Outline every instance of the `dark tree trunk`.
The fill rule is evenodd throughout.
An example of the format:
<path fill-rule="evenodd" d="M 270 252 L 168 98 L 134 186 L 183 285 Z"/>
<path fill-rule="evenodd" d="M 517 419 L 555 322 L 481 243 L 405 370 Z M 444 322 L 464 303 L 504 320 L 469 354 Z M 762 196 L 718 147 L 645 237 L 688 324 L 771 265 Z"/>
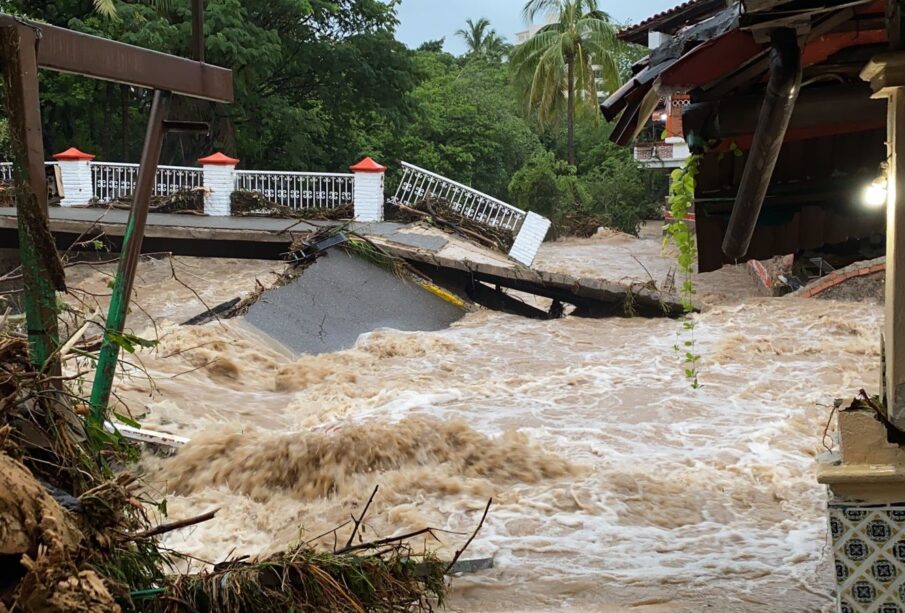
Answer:
<path fill-rule="evenodd" d="M 129 159 L 128 136 L 128 114 L 129 90 L 127 85 L 121 85 L 121 160 L 126 163 Z"/>
<path fill-rule="evenodd" d="M 108 160 L 112 159 L 113 127 L 113 95 L 114 83 L 107 81 L 105 85 L 104 128 L 102 159 Z"/>
<path fill-rule="evenodd" d="M 574 61 L 568 61 L 567 80 L 567 154 L 569 165 L 576 166 L 575 145 L 575 99 L 574 66 Z"/>

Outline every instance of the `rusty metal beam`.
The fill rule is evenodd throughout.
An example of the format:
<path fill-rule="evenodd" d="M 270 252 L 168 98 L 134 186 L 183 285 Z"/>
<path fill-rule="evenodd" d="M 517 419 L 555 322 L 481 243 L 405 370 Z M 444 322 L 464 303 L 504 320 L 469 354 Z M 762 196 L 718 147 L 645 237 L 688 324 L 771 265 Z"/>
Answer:
<path fill-rule="evenodd" d="M 7 15 L 0 15 L 0 27 L 14 27 L 40 31 L 41 37 L 38 46 L 37 59 L 39 67 L 145 88 L 171 92 L 176 94 L 219 102 L 230 102 L 234 100 L 232 74 L 230 70 L 215 66 L 45 24 L 27 22 Z"/>
<path fill-rule="evenodd" d="M 135 274 L 139 260 L 160 156 L 166 134 L 165 121 L 169 109 L 171 97 L 169 93 L 157 90 L 154 94 L 132 205 L 123 240 L 123 245 L 109 307 L 104 339 L 100 352 L 91 397 L 91 417 L 98 424 L 102 423 L 110 397 L 121 344 L 120 339 L 124 329 L 133 287 Z"/>

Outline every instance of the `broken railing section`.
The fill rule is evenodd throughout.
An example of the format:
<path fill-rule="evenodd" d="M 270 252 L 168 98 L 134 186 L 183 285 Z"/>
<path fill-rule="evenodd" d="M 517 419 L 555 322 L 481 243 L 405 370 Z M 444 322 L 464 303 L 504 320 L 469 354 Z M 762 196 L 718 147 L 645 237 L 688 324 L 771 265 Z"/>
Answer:
<path fill-rule="evenodd" d="M 534 213 L 524 211 L 486 194 L 445 177 L 402 161 L 403 176 L 391 203 L 414 207 L 425 198 L 438 199 L 460 214 L 479 223 L 512 231 L 516 237 L 509 255 L 518 262 L 530 266 L 533 262 L 539 248 L 545 239 L 551 224 L 550 220 Z"/>

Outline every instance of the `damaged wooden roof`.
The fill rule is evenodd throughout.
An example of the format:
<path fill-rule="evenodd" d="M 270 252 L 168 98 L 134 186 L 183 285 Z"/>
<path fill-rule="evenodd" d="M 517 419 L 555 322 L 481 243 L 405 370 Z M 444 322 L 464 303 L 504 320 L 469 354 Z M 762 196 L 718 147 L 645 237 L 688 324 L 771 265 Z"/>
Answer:
<path fill-rule="evenodd" d="M 686 141 L 696 153 L 703 153 L 696 200 L 700 270 L 712 270 L 727 262 L 786 254 L 883 232 L 883 211 L 868 211 L 860 206 L 860 186 L 875 176 L 884 157 L 885 102 L 870 99 L 870 89 L 858 76 L 871 57 L 887 48 L 884 0 L 827 3 L 810 0 L 746 0 L 702 15 L 698 21 L 683 25 L 671 39 L 635 65 L 633 77 L 601 105 L 602 113 L 616 124 L 610 139 L 625 146 L 636 138 L 661 99 L 678 92 L 690 95 L 690 103 L 683 114 Z M 797 99 L 789 121 L 780 136 L 782 146 L 767 193 L 762 200 L 750 244 L 742 257 L 727 257 L 721 248 L 726 236 L 758 126 L 767 81 L 771 73 L 771 34 L 781 29 L 794 32 L 797 38 L 800 84 L 793 89 Z M 636 27 L 654 31 L 667 16 L 657 16 Z M 678 20 L 687 3 L 673 10 Z"/>

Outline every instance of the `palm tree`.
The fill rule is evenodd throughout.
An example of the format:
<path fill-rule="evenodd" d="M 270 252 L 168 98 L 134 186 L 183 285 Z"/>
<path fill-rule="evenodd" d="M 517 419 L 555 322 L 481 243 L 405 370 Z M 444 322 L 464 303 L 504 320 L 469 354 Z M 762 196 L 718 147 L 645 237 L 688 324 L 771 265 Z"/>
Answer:
<path fill-rule="evenodd" d="M 470 19 L 464 21 L 469 28 L 460 30 L 455 35 L 462 38 L 468 46 L 468 55 L 483 55 L 487 50 L 488 41 L 495 40 L 502 40 L 495 31 L 490 29 L 490 23 L 483 16 L 475 22 Z"/>
<path fill-rule="evenodd" d="M 482 54 L 494 61 L 500 62 L 509 54 L 511 47 L 504 38 L 498 35 L 495 31 L 492 30 L 485 38 Z"/>
<path fill-rule="evenodd" d="M 613 91 L 618 87 L 619 75 L 616 59 L 616 53 L 620 45 L 608 15 L 599 9 L 597 0 L 529 0 L 523 10 L 526 21 L 531 24 L 538 15 L 559 14 L 558 21 L 546 25 L 532 38 L 514 49 L 511 55 L 517 82 L 524 90 L 528 110 L 543 124 L 550 124 L 561 116 L 563 103 L 566 109 L 568 162 L 574 166 L 576 162 L 574 136 L 576 106 L 582 103 L 599 111 L 597 82 L 594 67 L 599 67 L 601 80 L 608 91 Z"/>

